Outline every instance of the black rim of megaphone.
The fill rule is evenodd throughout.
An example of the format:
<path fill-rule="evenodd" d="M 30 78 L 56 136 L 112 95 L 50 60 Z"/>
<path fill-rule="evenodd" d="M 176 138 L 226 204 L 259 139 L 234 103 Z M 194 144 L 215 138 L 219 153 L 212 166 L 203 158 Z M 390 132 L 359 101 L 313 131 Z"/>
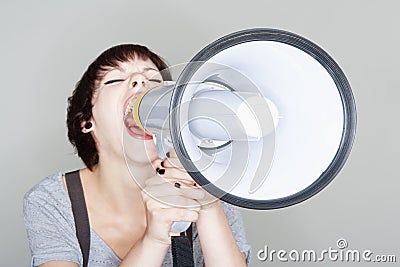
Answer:
<path fill-rule="evenodd" d="M 253 209 L 275 209 L 290 206 L 306 200 L 316 194 L 329 184 L 336 176 L 342 168 L 349 155 L 354 141 L 356 126 L 356 110 L 354 98 L 348 81 L 345 75 L 339 66 L 322 48 L 310 41 L 296 34 L 286 31 L 275 29 L 261 28 L 239 31 L 225 36 L 215 41 L 204 48 L 194 56 L 191 62 L 205 62 L 218 53 L 226 49 L 242 43 L 260 41 L 270 41 L 279 42 L 290 45 L 303 51 L 311 56 L 321 64 L 331 76 L 336 85 L 341 97 L 344 115 L 344 123 L 341 141 L 336 154 L 331 163 L 318 179 L 301 191 L 285 197 L 275 199 L 263 200 L 256 200 L 239 197 L 223 191 L 209 182 L 200 172 L 188 172 L 196 182 L 201 185 L 207 185 L 207 191 L 215 196 L 219 196 L 224 201 L 237 206 Z M 178 158 L 182 159 L 182 163 L 187 170 L 198 170 L 192 162 L 185 160 L 190 158 L 186 150 L 181 136 L 179 118 L 178 113 L 172 112 L 170 120 L 171 130 L 174 145 Z M 201 64 L 189 64 L 182 72 L 177 81 L 177 85 L 173 93 L 171 103 L 171 110 L 179 109 L 185 87 Z"/>

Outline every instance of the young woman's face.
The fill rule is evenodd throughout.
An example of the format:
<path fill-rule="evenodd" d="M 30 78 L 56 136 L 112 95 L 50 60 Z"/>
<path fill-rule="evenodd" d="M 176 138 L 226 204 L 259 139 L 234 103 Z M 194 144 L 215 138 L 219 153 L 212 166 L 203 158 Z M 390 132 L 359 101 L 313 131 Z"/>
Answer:
<path fill-rule="evenodd" d="M 131 160 L 142 163 L 154 160 L 157 156 L 156 150 L 151 136 L 144 133 L 140 133 L 134 132 L 124 124 L 124 117 L 128 104 L 133 97 L 144 90 L 144 87 L 151 83 L 153 85 L 162 82 L 162 78 L 155 64 L 149 59 L 145 60 L 138 58 L 131 61 L 123 62 L 116 68 L 110 68 L 101 79 L 94 94 L 92 102 L 93 106 L 92 110 L 94 126 L 93 132 L 99 152 L 101 158 L 102 153 L 115 154 L 114 156 L 123 157 L 123 152 Z"/>

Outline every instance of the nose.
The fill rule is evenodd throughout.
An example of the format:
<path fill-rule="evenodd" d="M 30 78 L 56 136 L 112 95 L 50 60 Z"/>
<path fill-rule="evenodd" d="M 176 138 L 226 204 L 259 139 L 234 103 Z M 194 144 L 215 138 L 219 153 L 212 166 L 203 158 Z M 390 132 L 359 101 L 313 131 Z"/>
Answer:
<path fill-rule="evenodd" d="M 134 75 L 133 75 L 131 79 L 131 84 L 132 88 L 136 88 L 136 89 L 146 85 L 148 79 L 143 75 L 138 73 Z"/>
<path fill-rule="evenodd" d="M 145 81 L 136 81 L 136 80 L 132 82 L 132 87 L 134 88 L 137 87 L 141 87 L 137 85 L 145 86 Z"/>

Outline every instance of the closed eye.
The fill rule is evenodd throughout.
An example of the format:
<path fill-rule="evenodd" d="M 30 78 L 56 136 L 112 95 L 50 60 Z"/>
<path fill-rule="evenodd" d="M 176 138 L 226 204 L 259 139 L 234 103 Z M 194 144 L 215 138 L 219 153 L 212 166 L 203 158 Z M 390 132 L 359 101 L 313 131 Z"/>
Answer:
<path fill-rule="evenodd" d="M 163 82 L 159 79 L 149 79 L 149 81 L 159 83 Z"/>
<path fill-rule="evenodd" d="M 111 84 L 112 84 L 112 83 L 124 81 L 123 79 L 112 79 L 114 80 L 109 80 L 103 83 L 106 85 Z"/>

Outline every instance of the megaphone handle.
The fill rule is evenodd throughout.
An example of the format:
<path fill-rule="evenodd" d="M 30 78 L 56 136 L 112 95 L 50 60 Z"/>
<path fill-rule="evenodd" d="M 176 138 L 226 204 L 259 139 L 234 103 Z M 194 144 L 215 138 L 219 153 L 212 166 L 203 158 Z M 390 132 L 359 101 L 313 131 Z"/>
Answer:
<path fill-rule="evenodd" d="M 170 148 L 170 144 L 167 144 L 164 142 L 159 134 L 154 134 L 153 136 L 153 140 L 155 144 L 157 151 L 158 155 L 161 159 L 165 159 L 166 157 L 166 152 L 167 152 L 174 147 L 171 146 Z M 191 223 L 192 222 L 174 222 L 171 227 L 171 232 L 175 233 L 179 233 L 184 232 L 190 227 Z M 165 147 L 169 148 L 165 152 Z"/>
<path fill-rule="evenodd" d="M 190 227 L 191 223 L 192 222 L 174 222 L 171 227 L 171 232 L 175 233 L 179 233 L 184 232 Z"/>
<path fill-rule="evenodd" d="M 166 153 L 172 149 L 174 149 L 173 148 L 172 144 L 168 143 L 165 139 L 163 140 L 162 136 L 159 134 L 153 134 L 153 141 L 155 145 L 157 152 L 158 155 L 160 159 L 165 159 L 167 158 Z"/>

